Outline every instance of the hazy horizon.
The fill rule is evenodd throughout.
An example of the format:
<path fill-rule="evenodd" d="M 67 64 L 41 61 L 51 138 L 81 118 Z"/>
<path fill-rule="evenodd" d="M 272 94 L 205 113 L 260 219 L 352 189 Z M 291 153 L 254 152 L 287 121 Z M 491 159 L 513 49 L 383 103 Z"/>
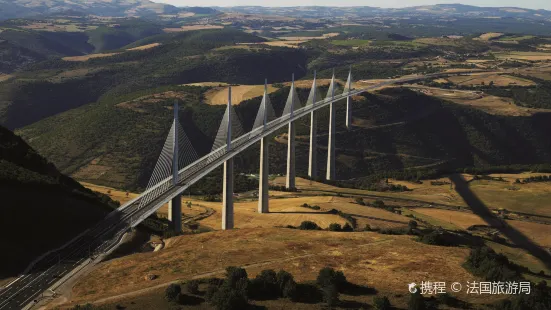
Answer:
<path fill-rule="evenodd" d="M 276 3 L 266 3 L 266 1 L 254 0 L 206 0 L 199 3 L 188 0 L 151 0 L 155 2 L 171 4 L 177 6 L 218 6 L 222 7 L 243 6 L 285 7 L 310 6 L 337 6 L 341 7 L 352 6 L 366 6 L 386 8 L 399 8 L 415 6 L 442 4 L 460 4 L 477 6 L 482 7 L 513 7 L 529 9 L 542 9 L 551 10 L 551 1 L 537 0 L 528 0 L 519 5 L 518 1 L 510 0 L 484 0 L 480 1 L 474 0 L 468 0 L 460 2 L 456 1 L 420 0 L 390 0 L 383 3 L 376 1 L 354 0 L 349 0 L 344 5 L 340 2 L 332 0 L 309 0 L 301 1 L 299 5 L 295 0 L 281 0 Z"/>

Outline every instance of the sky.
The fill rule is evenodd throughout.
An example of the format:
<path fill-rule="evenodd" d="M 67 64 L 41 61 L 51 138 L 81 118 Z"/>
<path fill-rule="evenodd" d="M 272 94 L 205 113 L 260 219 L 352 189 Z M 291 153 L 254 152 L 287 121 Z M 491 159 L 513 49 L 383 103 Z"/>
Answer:
<path fill-rule="evenodd" d="M 365 0 L 349 0 L 345 1 L 327 0 L 303 0 L 299 1 L 293 0 L 278 0 L 274 1 L 260 0 L 204 0 L 200 1 L 190 0 L 152 0 L 155 2 L 159 2 L 171 4 L 177 6 L 239 6 L 246 5 L 269 6 L 311 6 L 315 5 L 320 6 L 363 6 L 386 7 L 391 8 L 448 3 L 458 3 L 469 5 L 482 6 L 505 7 L 509 6 L 514 7 L 520 7 L 534 9 L 544 9 L 551 10 L 551 0 L 527 0 L 523 1 L 513 0 L 465 0 L 461 1 L 455 0 L 450 1 L 440 0 L 387 0 L 383 1 Z"/>

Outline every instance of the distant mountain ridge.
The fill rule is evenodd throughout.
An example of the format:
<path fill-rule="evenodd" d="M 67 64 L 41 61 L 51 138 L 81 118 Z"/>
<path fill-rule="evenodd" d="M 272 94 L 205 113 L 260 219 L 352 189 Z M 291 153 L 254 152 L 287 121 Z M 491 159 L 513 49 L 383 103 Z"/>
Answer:
<path fill-rule="evenodd" d="M 239 6 L 233 7 L 215 7 L 217 10 L 225 12 L 236 12 L 250 14 L 258 14 L 281 15 L 292 17 L 314 18 L 347 17 L 371 17 L 384 15 L 387 16 L 433 16 L 456 17 L 497 17 L 501 18 L 516 17 L 531 19 L 538 19 L 551 20 L 551 11 L 540 9 L 541 10 L 528 9 L 517 7 L 482 7 L 459 4 L 438 4 L 434 5 L 417 6 L 401 8 L 384 8 L 364 6 L 352 7 L 308 6 L 286 7 Z"/>
<path fill-rule="evenodd" d="M 105 16 L 140 16 L 154 14 L 176 14 L 182 12 L 194 12 L 199 8 L 180 8 L 169 4 L 157 3 L 147 0 L 89 0 L 85 1 L 57 0 L 0 0 L 0 20 L 36 16 L 58 14 L 87 14 Z"/>

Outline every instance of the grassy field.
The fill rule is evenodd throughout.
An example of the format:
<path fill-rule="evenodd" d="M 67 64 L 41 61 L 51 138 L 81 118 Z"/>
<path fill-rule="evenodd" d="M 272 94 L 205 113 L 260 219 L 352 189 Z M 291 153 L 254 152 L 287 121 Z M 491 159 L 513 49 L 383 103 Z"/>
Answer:
<path fill-rule="evenodd" d="M 351 40 L 332 40 L 331 43 L 335 45 L 344 46 L 357 47 L 362 46 L 366 46 L 370 44 L 371 40 L 353 39 L 349 39 Z"/>
<path fill-rule="evenodd" d="M 489 41 L 489 40 L 503 36 L 503 33 L 492 32 L 490 33 L 484 33 L 477 38 L 483 41 Z"/>
<path fill-rule="evenodd" d="M 503 53 L 495 53 L 494 55 L 499 59 L 508 59 L 523 60 L 538 61 L 542 61 L 551 60 L 551 53 L 539 52 L 505 52 Z"/>
<path fill-rule="evenodd" d="M 160 43 L 151 43 L 153 44 L 149 44 L 132 48 L 126 50 L 131 51 L 140 50 L 144 50 L 156 47 L 160 45 Z"/>
<path fill-rule="evenodd" d="M 413 86 L 412 89 L 416 89 L 427 95 L 433 96 L 459 104 L 468 106 L 479 109 L 489 114 L 511 116 L 530 116 L 536 113 L 543 112 L 547 112 L 547 110 L 522 107 L 514 104 L 512 99 L 510 98 L 499 97 L 485 94 L 480 92 L 470 91 L 451 90 L 445 89 Z"/>
<path fill-rule="evenodd" d="M 260 96 L 262 96 L 264 91 L 264 85 L 241 85 L 237 86 L 232 86 L 232 104 L 236 105 L 242 102 L 242 101 Z M 214 105 L 223 105 L 227 104 L 228 98 L 228 87 L 218 87 L 207 91 L 205 95 L 206 103 Z M 268 93 L 272 93 L 278 89 L 272 86 L 273 85 L 268 85 Z"/>
<path fill-rule="evenodd" d="M 182 26 L 179 28 L 166 28 L 162 30 L 165 32 L 169 32 L 167 33 L 176 32 L 181 32 L 197 30 L 210 29 L 221 29 L 225 27 L 218 25 L 212 25 L 206 24 L 208 25 L 192 25 Z"/>
<path fill-rule="evenodd" d="M 492 81 L 494 86 L 498 86 L 498 87 L 514 85 L 519 86 L 532 86 L 537 84 L 535 82 L 525 79 L 511 76 L 503 74 L 479 74 L 481 75 L 463 76 L 458 76 L 448 77 L 447 80 L 454 84 L 461 85 L 489 85 Z"/>
<path fill-rule="evenodd" d="M 303 231 L 287 229 L 238 229 L 230 231 L 223 231 L 177 237 L 170 240 L 165 249 L 159 252 L 132 255 L 101 264 L 98 269 L 81 279 L 74 288 L 71 304 L 96 300 L 111 296 L 123 294 L 150 287 L 152 293 L 155 288 L 171 281 L 213 276 L 222 276 L 224 267 L 232 265 L 244 266 L 251 277 L 263 269 L 284 269 L 292 273 L 298 281 L 314 280 L 318 270 L 326 266 L 332 266 L 343 271 L 350 282 L 375 287 L 379 294 L 389 296 L 395 306 L 404 307 L 407 301 L 407 283 L 425 281 L 429 279 L 445 281 L 471 281 L 476 278 L 460 267 L 468 253 L 467 249 L 430 246 L 413 241 L 411 236 L 390 236 L 373 233 L 337 233 L 321 231 Z M 341 296 L 342 299 L 371 303 L 372 296 L 363 296 Z M 483 302 L 488 301 L 476 296 L 463 294 L 458 297 L 464 299 L 468 297 L 474 302 Z M 159 278 L 153 281 L 143 280 L 146 274 L 156 274 Z"/>
<path fill-rule="evenodd" d="M 89 60 L 89 59 L 100 58 L 108 57 L 113 56 L 118 54 L 120 53 L 100 53 L 96 54 L 92 54 L 80 56 L 75 56 L 63 57 L 62 59 L 66 61 L 79 62 L 83 62 Z"/>

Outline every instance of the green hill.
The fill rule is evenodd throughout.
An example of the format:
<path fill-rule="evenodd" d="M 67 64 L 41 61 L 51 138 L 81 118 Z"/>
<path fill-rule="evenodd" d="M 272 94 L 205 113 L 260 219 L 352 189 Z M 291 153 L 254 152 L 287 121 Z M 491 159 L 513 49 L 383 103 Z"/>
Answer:
<path fill-rule="evenodd" d="M 340 180 L 421 168 L 448 170 L 469 167 L 484 167 L 519 164 L 530 165 L 551 162 L 551 142 L 545 137 L 551 128 L 551 113 L 539 114 L 529 117 L 508 117 L 491 115 L 478 110 L 435 99 L 403 89 L 384 90 L 378 95 L 366 94 L 361 101 L 354 102 L 354 117 L 364 125 L 349 132 L 344 127 L 345 107 L 343 103 L 337 106 L 337 174 Z M 158 89 L 151 89 L 120 97 L 113 97 L 111 102 L 103 102 L 79 108 L 36 123 L 18 131 L 22 136 L 66 172 L 80 179 L 122 188 L 140 189 L 146 185 L 169 128 L 171 115 L 170 110 L 174 97 L 183 98 L 184 106 L 180 112 L 181 122 L 199 155 L 208 153 L 224 110 L 224 106 L 209 106 L 201 103 L 203 88 L 174 86 Z M 297 173 L 307 175 L 309 119 L 304 118 L 297 124 Z M 258 173 L 258 146 L 254 146 L 237 157 L 236 164 L 240 172 Z M 320 176 L 325 170 L 328 112 L 322 109 L 319 118 L 319 157 Z M 250 130 L 260 102 L 260 97 L 242 103 L 236 109 L 245 129 Z M 286 145 L 273 140 L 270 155 L 270 168 L 272 173 L 284 173 Z M 288 89 L 282 89 L 270 95 L 277 114 L 282 112 Z M 307 90 L 300 90 L 303 102 L 307 94 Z"/>
<path fill-rule="evenodd" d="M 225 29 L 190 32 L 188 34 L 175 36 L 160 46 L 148 50 L 127 52 L 109 57 L 94 59 L 80 63 L 70 62 L 57 59 L 44 62 L 31 67 L 28 71 L 19 72 L 14 79 L 0 84 L 0 123 L 11 129 L 25 126 L 49 116 L 97 101 L 112 102 L 112 98 L 161 86 L 207 81 L 219 81 L 233 83 L 259 83 L 266 77 L 273 81 L 285 81 L 292 71 L 298 76 L 304 75 L 306 66 L 307 56 L 303 51 L 294 49 L 270 48 L 256 50 L 240 49 L 219 50 L 215 48 L 239 42 L 257 42 L 265 39 L 235 30 Z M 60 76 L 69 77 L 61 79 Z"/>
<path fill-rule="evenodd" d="M 47 251 L 58 247 L 70 240 L 100 219 L 112 208 L 116 206 L 108 197 L 99 196 L 82 186 L 72 179 L 60 173 L 53 164 L 43 158 L 20 138 L 0 125 L 0 193 L 2 200 L 0 207 L 0 232 L 3 236 L 4 254 L 0 259 L 0 279 L 15 276 L 22 271 L 34 258 Z"/>

